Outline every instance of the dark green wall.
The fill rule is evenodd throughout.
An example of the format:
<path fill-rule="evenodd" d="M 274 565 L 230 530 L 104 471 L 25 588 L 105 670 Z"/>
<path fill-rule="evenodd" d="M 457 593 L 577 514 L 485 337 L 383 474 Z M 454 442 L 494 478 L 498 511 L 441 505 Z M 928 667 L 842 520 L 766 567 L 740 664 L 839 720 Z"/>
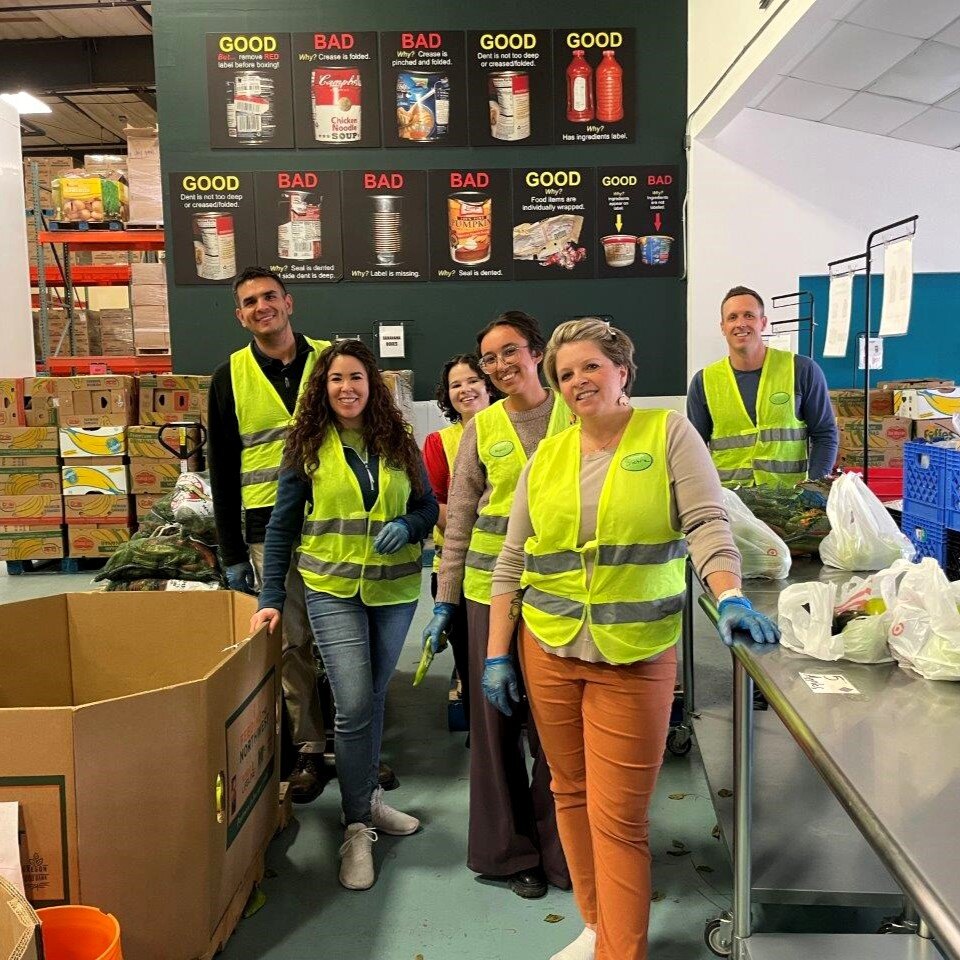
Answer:
<path fill-rule="evenodd" d="M 588 4 L 562 0 L 536 4 L 506 0 L 455 3 L 418 0 L 395 6 L 372 0 L 333 4 L 325 0 L 278 0 L 276 5 L 225 0 L 166 0 L 153 6 L 161 153 L 165 182 L 168 171 L 230 172 L 313 167 L 320 169 L 413 169 L 469 167 L 586 166 L 677 164 L 685 174 L 683 142 L 686 107 L 686 3 L 679 0 L 641 0 L 631 3 L 596 0 Z M 442 149 L 425 156 L 422 149 L 210 150 L 206 92 L 205 33 L 214 32 L 435 29 L 566 28 L 598 29 L 635 25 L 637 32 L 637 138 L 634 144 Z M 294 286 L 296 327 L 315 336 L 335 332 L 372 332 L 377 320 L 407 321 L 407 359 L 383 365 L 415 369 L 417 399 L 431 398 L 437 373 L 446 357 L 474 346 L 474 332 L 503 309 L 522 309 L 537 317 L 546 332 L 572 314 L 609 314 L 637 343 L 637 395 L 678 395 L 686 392 L 686 283 L 676 278 L 618 280 L 364 284 L 344 282 Z M 169 294 L 175 371 L 206 374 L 248 339 L 235 320 L 230 287 L 173 285 L 171 272 Z"/>

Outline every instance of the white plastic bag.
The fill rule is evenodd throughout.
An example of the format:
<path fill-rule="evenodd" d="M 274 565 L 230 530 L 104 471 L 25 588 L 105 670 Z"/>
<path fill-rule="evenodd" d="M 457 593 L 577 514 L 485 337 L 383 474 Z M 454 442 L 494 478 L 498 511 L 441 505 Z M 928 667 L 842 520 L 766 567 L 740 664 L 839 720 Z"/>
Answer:
<path fill-rule="evenodd" d="M 826 511 L 832 529 L 820 544 L 820 555 L 824 564 L 844 570 L 873 570 L 886 567 L 898 559 L 911 560 L 916 552 L 910 541 L 897 527 L 891 515 L 864 483 L 859 473 L 844 473 L 833 483 L 828 497 Z"/>
<path fill-rule="evenodd" d="M 735 543 L 742 559 L 742 578 L 747 579 L 753 578 L 782 579 L 788 575 L 791 567 L 791 555 L 786 543 L 765 523 L 757 518 L 732 490 L 723 488 L 723 497 Z"/>
<path fill-rule="evenodd" d="M 950 583 L 939 565 L 931 558 L 925 558 L 904 575 L 893 611 L 889 633 L 889 646 L 900 666 L 910 669 L 927 679 L 946 680 L 960 680 L 960 582 Z"/>

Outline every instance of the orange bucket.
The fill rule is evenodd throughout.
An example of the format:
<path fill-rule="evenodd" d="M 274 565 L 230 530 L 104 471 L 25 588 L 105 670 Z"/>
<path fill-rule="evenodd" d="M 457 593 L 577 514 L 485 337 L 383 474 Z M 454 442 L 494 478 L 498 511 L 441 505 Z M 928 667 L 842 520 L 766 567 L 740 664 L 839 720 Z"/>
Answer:
<path fill-rule="evenodd" d="M 114 916 L 88 906 L 71 905 L 38 909 L 37 914 L 40 920 L 45 960 L 122 960 L 119 923 Z"/>

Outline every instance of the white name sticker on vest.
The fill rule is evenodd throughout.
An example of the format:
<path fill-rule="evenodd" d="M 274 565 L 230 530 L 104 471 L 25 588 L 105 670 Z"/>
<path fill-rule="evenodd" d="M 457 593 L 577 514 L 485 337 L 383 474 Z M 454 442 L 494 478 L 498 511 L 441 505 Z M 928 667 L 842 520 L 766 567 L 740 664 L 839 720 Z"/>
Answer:
<path fill-rule="evenodd" d="M 776 392 L 770 398 L 770 403 L 777 405 L 782 405 L 788 402 L 790 398 L 788 393 L 784 392 Z"/>
<path fill-rule="evenodd" d="M 654 461 L 653 457 L 649 453 L 643 452 L 628 455 L 622 459 L 620 465 L 622 469 L 632 472 L 638 472 L 646 470 L 651 467 Z"/>
<path fill-rule="evenodd" d="M 489 454 L 493 457 L 498 458 L 502 458 L 509 455 L 514 449 L 514 443 L 509 440 L 503 440 L 492 445 L 489 449 Z"/>

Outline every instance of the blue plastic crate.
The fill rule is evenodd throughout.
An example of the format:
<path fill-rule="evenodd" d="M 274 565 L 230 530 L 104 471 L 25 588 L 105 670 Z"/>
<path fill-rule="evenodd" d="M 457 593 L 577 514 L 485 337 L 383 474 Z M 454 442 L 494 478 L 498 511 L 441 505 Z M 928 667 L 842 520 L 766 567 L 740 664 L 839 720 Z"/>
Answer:
<path fill-rule="evenodd" d="M 932 557 L 943 567 L 946 561 L 946 529 L 941 525 L 906 513 L 906 505 L 901 521 L 901 530 L 910 539 L 917 551 L 916 562 L 926 557 Z"/>
<path fill-rule="evenodd" d="M 946 451 L 934 445 L 912 440 L 904 445 L 904 515 L 909 514 L 915 518 L 935 523 L 942 526 L 946 520 L 944 512 L 946 497 Z"/>
<path fill-rule="evenodd" d="M 944 450 L 946 468 L 945 472 L 944 495 L 945 526 L 954 531 L 960 531 L 960 451 L 948 449 Z"/>

